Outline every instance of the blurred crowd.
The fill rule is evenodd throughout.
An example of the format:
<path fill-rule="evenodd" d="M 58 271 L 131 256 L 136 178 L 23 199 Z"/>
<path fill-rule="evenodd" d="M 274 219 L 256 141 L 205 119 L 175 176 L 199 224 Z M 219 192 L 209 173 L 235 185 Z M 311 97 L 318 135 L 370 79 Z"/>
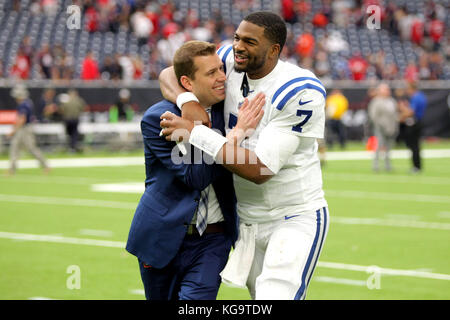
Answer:
<path fill-rule="evenodd" d="M 418 89 L 417 82 L 406 82 L 406 86 L 396 88 L 393 93 L 386 82 L 379 82 L 376 87 L 369 88 L 367 98 L 367 110 L 368 118 L 365 124 L 368 129 L 368 140 L 366 146 L 368 150 L 374 151 L 373 170 L 378 173 L 383 165 L 386 171 L 392 171 L 390 153 L 397 142 L 403 142 L 411 152 L 412 167 L 410 172 L 419 173 L 422 169 L 422 162 L 420 154 L 420 142 L 424 125 L 423 121 L 428 104 L 428 100 L 425 94 Z M 335 142 L 340 144 L 341 149 L 345 149 L 347 140 L 347 132 L 344 122 L 344 118 L 349 108 L 349 101 L 342 91 L 334 88 L 328 95 L 326 101 L 326 129 L 325 140 L 320 141 L 319 148 L 322 162 L 324 162 L 326 149 L 332 149 Z"/>
<path fill-rule="evenodd" d="M 387 80 L 405 79 L 409 81 L 445 79 L 444 67 L 450 60 L 450 33 L 446 27 L 448 9 L 438 2 L 427 0 L 423 12 L 409 12 L 407 6 L 397 5 L 398 1 L 378 0 L 321 0 L 319 9 L 311 0 L 281 0 L 276 7 L 290 26 L 287 43 L 282 53 L 282 58 L 314 71 L 320 78 L 360 80 L 370 79 Z M 100 62 L 97 52 L 88 52 L 84 58 L 80 75 L 82 80 L 134 80 L 147 79 L 157 79 L 159 72 L 170 64 L 175 50 L 186 40 L 195 39 L 213 42 L 219 45 L 230 43 L 236 26 L 222 17 L 220 11 L 214 11 L 207 20 L 201 19 L 197 11 L 189 9 L 185 15 L 172 1 L 136 0 L 74 0 L 73 4 L 80 6 L 84 18 L 82 28 L 90 33 L 127 32 L 134 34 L 140 47 L 148 46 L 149 58 L 144 61 L 140 55 L 121 54 L 107 55 Z M 339 29 L 349 27 L 364 28 L 368 17 L 367 8 L 370 4 L 380 7 L 382 29 L 401 41 L 411 43 L 418 58 L 409 58 L 406 67 L 400 69 L 393 59 L 386 59 L 386 53 L 383 49 L 367 54 L 353 50 L 339 31 L 328 32 L 327 26 L 332 24 Z M 36 49 L 25 35 L 18 51 L 14 64 L 9 72 L 9 77 L 29 79 L 32 65 L 38 65 L 42 79 L 69 80 L 74 78 L 74 59 L 70 52 L 66 52 L 62 46 L 45 44 Z M 53 15 L 58 9 L 56 0 L 32 0 L 29 9 L 33 14 Z M 256 0 L 233 0 L 233 6 L 245 14 L 256 8 Z M 13 1 L 12 10 L 21 10 L 19 1 Z M 314 30 L 324 30 L 319 37 L 314 37 Z M 301 33 L 295 33 L 292 26 L 300 26 Z M 336 60 L 331 61 L 330 55 L 338 53 Z M 0 77 L 3 70 L 0 64 Z"/>

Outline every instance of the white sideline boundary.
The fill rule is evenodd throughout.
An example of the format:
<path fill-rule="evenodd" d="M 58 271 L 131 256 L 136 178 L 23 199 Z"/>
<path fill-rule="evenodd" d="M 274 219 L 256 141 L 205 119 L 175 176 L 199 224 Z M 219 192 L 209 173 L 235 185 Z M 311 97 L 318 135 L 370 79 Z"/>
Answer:
<path fill-rule="evenodd" d="M 125 249 L 125 242 L 119 241 L 112 241 L 82 238 L 65 237 L 61 236 L 29 234 L 20 233 L 0 232 L 0 238 L 19 241 L 31 241 L 57 243 L 81 245 L 86 245 L 104 247 L 120 248 Z M 387 268 L 377 267 L 377 271 L 380 275 L 399 276 L 403 276 L 439 280 L 450 280 L 450 275 L 428 272 L 412 270 L 393 269 Z M 374 266 L 366 266 L 340 263 L 319 261 L 317 265 L 318 267 L 360 272 L 373 273 Z"/>
<path fill-rule="evenodd" d="M 48 159 L 49 166 L 52 168 L 89 167 L 106 167 L 129 166 L 133 166 L 144 165 L 144 156 L 138 157 L 109 157 L 78 158 L 56 159 Z M 326 161 L 345 160 L 371 160 L 373 157 L 373 152 L 367 151 L 347 151 L 339 152 L 326 152 Z M 450 158 L 450 149 L 426 149 L 421 151 L 421 156 L 424 158 Z M 18 160 L 18 168 L 23 169 L 38 168 L 39 164 L 37 160 L 33 159 L 28 160 Z M 391 159 L 409 159 L 411 156 L 409 150 L 393 150 L 391 153 Z M 9 168 L 9 160 L 0 160 L 0 169 L 5 169 Z"/>

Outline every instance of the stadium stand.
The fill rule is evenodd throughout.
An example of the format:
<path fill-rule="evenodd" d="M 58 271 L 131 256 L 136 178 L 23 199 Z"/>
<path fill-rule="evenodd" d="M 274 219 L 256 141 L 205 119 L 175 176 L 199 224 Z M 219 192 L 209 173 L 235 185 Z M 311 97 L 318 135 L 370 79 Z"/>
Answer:
<path fill-rule="evenodd" d="M 230 32 L 248 12 L 259 10 L 270 10 L 282 13 L 288 22 L 290 36 L 283 56 L 305 67 L 314 69 L 320 76 L 331 79 L 423 79 L 450 79 L 450 66 L 448 62 L 450 51 L 448 0 L 423 1 L 419 0 L 399 0 L 393 1 L 373 0 L 359 1 L 353 0 L 323 1 L 287 0 L 276 1 L 262 0 L 213 0 L 209 1 L 191 0 L 157 1 L 118 0 L 81 1 L 60 0 L 16 0 L 0 2 L 0 44 L 1 76 L 5 78 L 70 80 L 82 78 L 82 66 L 88 52 L 93 52 L 96 65 L 102 71 L 106 60 L 113 59 L 121 70 L 121 78 L 129 81 L 156 79 L 160 70 L 169 64 L 170 59 L 164 58 L 168 46 L 175 46 L 187 39 L 195 38 L 212 41 L 218 44 L 230 37 Z M 367 7 L 373 3 L 381 8 L 381 30 L 371 30 L 366 27 Z M 307 33 L 311 33 L 315 40 L 310 56 L 303 56 L 296 48 L 296 39 Z M 69 16 L 66 10 L 73 3 L 81 8 L 80 30 L 69 29 L 66 24 Z M 363 64 L 362 75 L 355 76 L 351 62 L 355 57 Z M 110 79 L 108 72 L 100 72 L 98 77 L 106 80 Z M 147 32 L 147 41 L 141 42 L 142 32 Z M 356 60 L 356 67 L 362 66 Z"/>

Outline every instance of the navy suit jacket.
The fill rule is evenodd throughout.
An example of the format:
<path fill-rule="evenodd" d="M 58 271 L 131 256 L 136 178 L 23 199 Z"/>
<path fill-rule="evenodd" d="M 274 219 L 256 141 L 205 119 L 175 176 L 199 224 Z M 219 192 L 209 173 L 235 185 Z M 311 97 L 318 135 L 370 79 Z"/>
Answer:
<path fill-rule="evenodd" d="M 238 220 L 236 210 L 236 198 L 234 190 L 232 174 L 220 165 L 213 163 L 212 158 L 199 161 L 202 152 L 185 142 L 188 155 L 183 157 L 175 143 L 167 141 L 159 135 L 161 130 L 160 123 L 160 117 L 166 110 L 178 115 L 182 115 L 177 106 L 167 100 L 163 100 L 149 108 L 145 113 L 141 122 L 141 129 L 143 136 L 145 151 L 145 163 L 146 173 L 145 190 L 136 209 L 129 233 L 126 250 L 144 262 L 156 268 L 161 268 L 165 266 L 174 258 L 180 247 L 187 231 L 186 225 L 190 224 L 199 202 L 201 190 L 212 183 L 225 221 L 225 229 L 233 244 L 237 238 L 238 230 Z M 224 135 L 223 103 L 212 106 L 211 114 L 212 127 L 220 130 Z M 188 161 L 181 161 L 191 159 L 190 165 Z"/>

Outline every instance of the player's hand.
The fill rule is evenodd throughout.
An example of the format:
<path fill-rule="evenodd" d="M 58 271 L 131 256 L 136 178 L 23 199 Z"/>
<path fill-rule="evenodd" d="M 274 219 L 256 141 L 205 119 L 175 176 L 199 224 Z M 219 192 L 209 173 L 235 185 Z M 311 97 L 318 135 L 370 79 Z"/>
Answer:
<path fill-rule="evenodd" d="M 263 108 L 265 104 L 265 94 L 261 92 L 254 97 L 250 100 L 246 98 L 243 103 L 239 109 L 238 114 L 238 120 L 236 126 L 236 128 L 245 132 L 246 136 L 250 135 L 255 129 L 264 115 L 264 111 Z"/>
<path fill-rule="evenodd" d="M 210 128 L 211 126 L 210 119 L 208 114 L 204 108 L 198 103 L 194 101 L 191 101 L 184 104 L 183 103 L 182 110 L 182 118 L 193 122 L 196 121 L 201 121 L 202 124 Z"/>
<path fill-rule="evenodd" d="M 190 133 L 194 126 L 194 123 L 191 121 L 180 117 L 169 111 L 167 111 L 161 115 L 160 120 L 161 118 L 160 125 L 162 129 L 159 136 L 164 136 L 167 141 L 174 141 L 178 142 L 183 141 L 188 141 L 189 139 Z"/>

